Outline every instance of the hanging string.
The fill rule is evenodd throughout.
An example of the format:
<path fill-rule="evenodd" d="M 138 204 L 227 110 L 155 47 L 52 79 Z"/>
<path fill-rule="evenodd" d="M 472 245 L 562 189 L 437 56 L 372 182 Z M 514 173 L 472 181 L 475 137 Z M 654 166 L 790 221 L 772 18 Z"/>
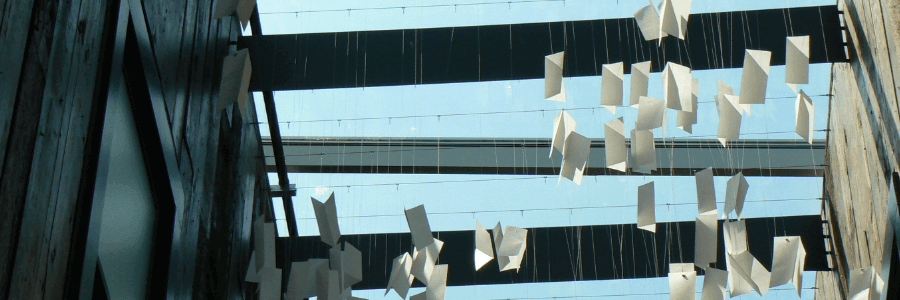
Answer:
<path fill-rule="evenodd" d="M 383 7 L 359 8 L 326 9 L 318 10 L 305 10 L 289 11 L 267 12 L 260 12 L 260 15 L 294 14 L 309 13 L 347 12 L 356 11 L 392 10 L 399 10 L 404 11 L 411 8 L 440 8 L 447 7 L 470 6 L 480 6 L 504 4 L 510 5 L 515 3 L 518 4 L 544 2 L 563 2 L 566 0 L 504 0 L 506 1 L 465 3 L 451 4 L 412 5 Z"/>

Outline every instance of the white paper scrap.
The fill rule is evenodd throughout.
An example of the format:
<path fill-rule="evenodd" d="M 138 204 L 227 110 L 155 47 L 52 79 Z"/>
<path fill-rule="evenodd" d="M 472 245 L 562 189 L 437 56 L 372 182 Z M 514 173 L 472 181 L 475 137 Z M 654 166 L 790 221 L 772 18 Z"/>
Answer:
<path fill-rule="evenodd" d="M 742 211 L 744 202 L 749 186 L 749 185 L 741 172 L 733 176 L 727 181 L 726 190 L 726 198 L 723 212 L 723 216 L 726 216 L 733 211 L 736 213 L 738 221 L 741 219 Z"/>
<path fill-rule="evenodd" d="M 699 79 L 692 79 L 692 93 L 690 101 L 690 111 L 677 111 L 677 127 L 685 131 L 685 132 L 692 133 L 692 126 L 697 123 L 698 94 L 699 92 Z"/>
<path fill-rule="evenodd" d="M 668 62 L 661 74 L 665 104 L 667 108 L 682 111 L 691 112 L 693 108 L 691 104 L 692 92 L 693 87 L 691 69 L 685 66 L 676 63 Z"/>
<path fill-rule="evenodd" d="M 566 140 L 565 152 L 563 154 L 563 159 L 558 182 L 564 177 L 580 185 L 581 184 L 586 167 L 590 151 L 591 140 L 576 132 L 572 132 Z"/>
<path fill-rule="evenodd" d="M 485 228 L 480 222 L 476 221 L 475 240 L 474 261 L 475 259 L 475 270 L 477 271 L 487 263 L 494 259 L 494 251 L 492 246 L 491 237 L 487 230 Z"/>
<path fill-rule="evenodd" d="M 631 149 L 632 169 L 637 172 L 648 173 L 657 169 L 655 142 L 653 138 L 653 132 L 649 131 L 631 130 Z"/>
<path fill-rule="evenodd" d="M 695 244 L 695 253 L 694 264 L 704 270 L 709 268 L 709 263 L 716 263 L 717 253 L 717 236 L 718 224 L 717 215 L 713 214 L 703 214 L 696 217 Z"/>
<path fill-rule="evenodd" d="M 501 268 L 501 272 L 514 269 L 518 272 L 522 260 L 524 256 L 525 249 L 527 248 L 527 229 L 511 226 L 507 226 L 503 231 L 503 240 L 500 246 L 499 245 L 498 255 L 509 257 L 509 262 Z"/>
<path fill-rule="evenodd" d="M 565 85 L 563 81 L 564 52 L 559 52 L 557 53 L 545 56 L 545 99 L 560 102 L 566 102 L 566 96 Z"/>
<path fill-rule="evenodd" d="M 785 68 L 786 72 L 785 82 L 789 84 L 807 84 L 808 80 L 810 48 L 809 45 L 809 35 L 805 36 L 791 36 L 786 38 L 786 64 Z"/>
<path fill-rule="evenodd" d="M 645 62 L 633 63 L 631 69 L 629 103 L 626 105 L 637 105 L 641 96 L 647 97 L 649 82 L 649 76 L 651 68 L 651 61 L 643 61 Z M 652 5 L 648 7 L 652 7 Z"/>
<path fill-rule="evenodd" d="M 693 264 L 670 264 L 670 269 L 668 274 L 670 295 L 669 295 L 671 300 L 691 300 L 696 299 L 696 272 L 693 268 Z"/>
<path fill-rule="evenodd" d="M 260 279 L 260 273 L 256 268 L 256 264 L 255 259 L 256 255 L 256 251 L 251 252 L 251 256 L 246 273 L 245 277 L 245 281 L 250 282 L 259 283 Z"/>
<path fill-rule="evenodd" d="M 223 62 L 221 78 L 217 104 L 217 111 L 220 111 L 233 103 L 237 102 L 242 115 L 247 115 L 246 105 L 252 69 L 251 62 L 249 55 L 249 50 L 243 49 L 226 56 Z"/>
<path fill-rule="evenodd" d="M 726 221 L 723 225 L 723 230 L 726 252 L 735 255 L 749 251 L 746 229 L 746 225 L 744 220 L 740 220 L 738 221 Z"/>
<path fill-rule="evenodd" d="M 673 0 L 663 0 L 660 4 L 660 39 L 667 35 L 678 37 L 684 39 L 680 36 L 681 26 L 679 20 L 679 16 L 676 12 L 674 6 Z"/>
<path fill-rule="evenodd" d="M 325 268 L 318 268 L 316 274 L 316 289 L 317 299 L 326 300 L 340 300 L 342 292 L 339 272 Z"/>
<path fill-rule="evenodd" d="M 619 117 L 604 124 L 605 128 L 605 151 L 607 167 L 624 173 L 627 169 L 627 146 L 625 142 L 625 133 L 623 117 Z"/>
<path fill-rule="evenodd" d="M 493 236 L 494 246 L 495 253 L 499 253 L 499 248 L 502 243 L 504 236 L 503 230 L 499 221 L 492 231 Z M 510 263 L 510 257 L 504 256 L 498 254 L 496 258 L 497 258 L 499 269 L 502 272 Z"/>
<path fill-rule="evenodd" d="M 557 115 L 554 120 L 553 131 L 549 156 L 551 159 L 553 156 L 554 150 L 558 150 L 561 153 L 565 153 L 565 142 L 567 138 L 575 129 L 577 124 L 573 117 L 569 113 L 562 109 Z"/>
<path fill-rule="evenodd" d="M 360 251 L 352 245 L 344 241 L 342 251 L 337 247 L 330 249 L 329 252 L 330 266 L 331 270 L 338 271 L 340 276 L 341 290 L 350 288 L 352 285 L 362 281 L 362 256 Z"/>
<path fill-rule="evenodd" d="M 702 289 L 701 300 L 722 300 L 726 299 L 726 286 L 728 278 L 728 271 L 711 268 L 706 268 L 705 273 L 704 280 Z"/>
<path fill-rule="evenodd" d="M 883 291 L 884 282 L 879 273 L 871 266 L 867 266 L 851 271 L 850 274 L 849 295 L 851 300 L 871 300 L 880 299 Z"/>
<path fill-rule="evenodd" d="M 802 273 L 805 265 L 806 253 L 800 236 L 782 236 L 773 238 L 774 242 L 773 252 L 772 275 L 770 283 L 770 287 L 776 287 L 791 282 L 794 284 L 799 296 L 801 296 Z"/>
<path fill-rule="evenodd" d="M 649 130 L 663 126 L 663 119 L 665 115 L 665 110 L 664 101 L 661 99 L 646 97 L 640 97 L 639 103 L 637 120 L 635 122 L 635 130 Z"/>
<path fill-rule="evenodd" d="M 328 269 L 329 259 L 309 259 L 308 261 L 298 262 L 293 262 L 288 280 L 288 285 L 285 299 L 303 299 L 317 296 L 317 275 L 320 268 Z"/>
<path fill-rule="evenodd" d="M 333 247 L 337 244 L 341 235 L 337 218 L 336 205 L 333 191 L 324 204 L 311 196 L 311 200 L 315 214 L 321 238 L 323 242 Z"/>
<path fill-rule="evenodd" d="M 616 106 L 622 106 L 623 104 L 624 63 L 620 62 L 619 63 L 607 64 L 602 64 L 601 89 L 601 105 L 607 108 L 611 113 L 616 114 Z"/>
<path fill-rule="evenodd" d="M 813 143 L 814 129 L 814 114 L 815 112 L 813 102 L 802 89 L 799 92 L 795 105 L 796 117 L 795 132 L 806 141 L 811 144 Z"/>
<path fill-rule="evenodd" d="M 434 243 L 426 247 L 424 250 L 414 249 L 413 260 L 413 264 L 411 269 L 411 273 L 415 278 L 419 279 L 422 283 L 427 284 L 432 275 L 433 270 L 444 242 L 434 238 Z"/>
<path fill-rule="evenodd" d="M 253 223 L 254 253 L 259 252 L 255 257 L 254 266 L 255 272 L 259 272 L 265 264 L 265 256 L 268 251 L 264 251 L 265 247 L 265 225 L 264 218 L 258 217 Z M 275 249 L 272 249 L 273 254 Z"/>
<path fill-rule="evenodd" d="M 703 214 L 709 212 L 713 212 L 717 210 L 717 207 L 712 167 L 696 172 L 695 175 L 696 188 L 698 201 L 698 214 Z"/>
<path fill-rule="evenodd" d="M 384 295 L 387 295 L 392 288 L 400 297 L 405 299 L 414 278 L 411 275 L 412 259 L 408 253 L 404 253 L 393 260 L 391 274 L 388 285 L 385 291 Z"/>
<path fill-rule="evenodd" d="M 649 5 L 644 7 L 635 12 L 634 16 L 640 30 L 644 37 L 645 41 L 655 40 L 660 38 L 660 16 L 651 0 Z"/>
<path fill-rule="evenodd" d="M 750 50 L 746 50 L 742 74 L 739 103 L 742 104 L 765 104 L 765 99 L 771 59 L 771 52 L 760 50 Z"/>
<path fill-rule="evenodd" d="M 424 205 L 418 205 L 418 206 L 405 210 L 405 213 L 409 228 L 411 232 L 414 246 L 419 249 L 423 249 L 432 244 L 434 240 L 427 217 Z"/>
<path fill-rule="evenodd" d="M 734 103 L 738 98 L 737 96 L 729 95 L 724 95 L 716 101 L 719 118 L 719 122 L 717 134 L 717 138 L 724 147 L 727 146 L 727 140 L 736 140 L 739 138 L 742 116 L 739 107 L 736 107 Z"/>
<path fill-rule="evenodd" d="M 638 201 L 637 222 L 638 228 L 655 233 L 656 228 L 655 211 L 655 197 L 654 182 L 651 181 L 638 187 Z"/>
<path fill-rule="evenodd" d="M 259 287 L 259 300 L 281 300 L 282 269 L 274 268 L 274 263 L 273 266 L 263 268 L 260 273 L 261 277 Z"/>

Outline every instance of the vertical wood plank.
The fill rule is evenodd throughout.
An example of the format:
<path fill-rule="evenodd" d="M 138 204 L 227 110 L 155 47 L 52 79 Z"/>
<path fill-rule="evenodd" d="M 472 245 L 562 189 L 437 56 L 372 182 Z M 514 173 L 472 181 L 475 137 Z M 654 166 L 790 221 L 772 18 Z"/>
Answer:
<path fill-rule="evenodd" d="M 2 162 L 5 156 L 14 107 L 23 60 L 25 48 L 31 22 L 33 0 L 1 0 L 0 5 L 0 45 L 3 45 L 4 58 L 0 62 L 0 174 L 3 174 L 4 167 Z"/>

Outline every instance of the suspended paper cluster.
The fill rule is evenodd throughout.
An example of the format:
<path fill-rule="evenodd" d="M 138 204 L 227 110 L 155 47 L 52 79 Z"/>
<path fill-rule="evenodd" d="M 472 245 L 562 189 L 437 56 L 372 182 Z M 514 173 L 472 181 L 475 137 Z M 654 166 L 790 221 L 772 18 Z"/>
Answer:
<path fill-rule="evenodd" d="M 426 290 L 422 293 L 411 296 L 410 299 L 437 300 L 444 299 L 446 285 L 448 266 L 444 264 L 438 265 L 436 262 L 444 243 L 434 238 L 428 220 L 424 204 L 405 210 L 407 222 L 411 233 L 414 247 L 412 256 L 407 252 L 400 255 L 393 260 L 390 279 L 385 292 L 386 296 L 392 289 L 401 297 L 405 299 L 415 278 L 426 285 Z"/>
<path fill-rule="evenodd" d="M 687 25 L 690 14 L 691 0 L 663 0 L 658 6 L 654 6 L 652 1 L 649 1 L 649 5 L 642 8 L 635 12 L 634 15 L 640 29 L 646 41 L 660 39 L 660 44 L 662 38 L 668 36 L 674 36 L 684 41 L 687 30 Z"/>

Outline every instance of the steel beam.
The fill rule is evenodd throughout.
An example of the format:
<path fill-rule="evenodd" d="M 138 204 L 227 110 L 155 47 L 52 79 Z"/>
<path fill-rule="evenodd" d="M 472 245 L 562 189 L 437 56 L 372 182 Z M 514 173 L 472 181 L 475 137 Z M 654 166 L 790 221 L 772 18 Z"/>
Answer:
<path fill-rule="evenodd" d="M 557 153 L 549 159 L 551 139 L 494 139 L 460 138 L 441 139 L 425 138 L 381 138 L 289 137 L 283 139 L 284 154 L 287 171 L 297 173 L 386 173 L 409 174 L 481 174 L 558 175 L 562 156 Z M 731 141 L 726 149 L 717 140 L 701 139 L 683 139 L 667 140 L 657 139 L 656 144 L 658 169 L 651 175 L 674 175 L 689 176 L 702 169 L 712 167 L 716 176 L 732 175 L 741 172 L 748 176 L 822 176 L 825 148 L 825 142 L 819 139 L 810 144 L 802 141 L 754 140 Z M 596 139 L 592 141 L 586 175 L 644 175 L 631 172 L 625 173 L 606 168 L 604 139 Z M 266 157 L 267 171 L 272 172 L 277 170 L 270 140 L 263 138 L 263 146 Z"/>
<path fill-rule="evenodd" d="M 532 228 L 528 228 L 527 247 L 520 271 L 500 272 L 495 259 L 478 271 L 474 271 L 474 231 L 435 232 L 434 236 L 445 242 L 439 257 L 439 264 L 449 264 L 447 285 L 451 286 L 620 279 L 662 277 L 667 276 L 669 263 L 694 262 L 695 221 L 685 222 L 657 223 L 656 234 L 641 230 L 633 224 Z M 749 250 L 767 269 L 771 270 L 774 236 L 801 236 L 807 254 L 805 271 L 828 271 L 821 215 L 804 216 L 746 219 Z M 353 245 L 362 251 L 363 281 L 353 286 L 353 289 L 381 289 L 386 288 L 393 258 L 413 249 L 410 233 L 387 233 L 380 234 L 344 235 L 341 240 Z M 329 246 L 321 242 L 318 236 L 290 238 L 294 250 L 289 252 L 288 261 L 303 261 L 313 258 L 327 258 Z M 722 220 L 719 220 L 716 262 L 713 267 L 726 270 Z M 285 257 L 278 256 L 275 263 L 280 267 L 289 268 L 290 264 L 284 264 Z M 276 244 L 278 248 L 287 239 L 279 239 Z M 491 229 L 495 224 L 483 224 Z M 474 228 L 475 220 L 469 220 Z"/>
<path fill-rule="evenodd" d="M 255 35 L 239 37 L 238 48 L 249 48 L 254 67 L 250 85 L 252 91 L 269 91 L 404 85 L 505 80 L 535 79 L 544 77 L 544 55 L 566 50 L 564 77 L 599 76 L 601 64 L 625 62 L 625 73 L 629 73 L 631 64 L 643 61 L 652 61 L 652 72 L 659 72 L 668 61 L 688 66 L 695 70 L 743 67 L 745 49 L 772 51 L 771 65 L 784 65 L 787 36 L 810 35 L 810 63 L 839 62 L 846 61 L 838 7 L 826 6 L 694 14 L 689 17 L 687 38 L 683 41 L 673 37 L 663 38 L 661 47 L 656 40 L 644 42 L 634 18 L 571 21 L 561 22 L 415 29 L 279 35 Z"/>

